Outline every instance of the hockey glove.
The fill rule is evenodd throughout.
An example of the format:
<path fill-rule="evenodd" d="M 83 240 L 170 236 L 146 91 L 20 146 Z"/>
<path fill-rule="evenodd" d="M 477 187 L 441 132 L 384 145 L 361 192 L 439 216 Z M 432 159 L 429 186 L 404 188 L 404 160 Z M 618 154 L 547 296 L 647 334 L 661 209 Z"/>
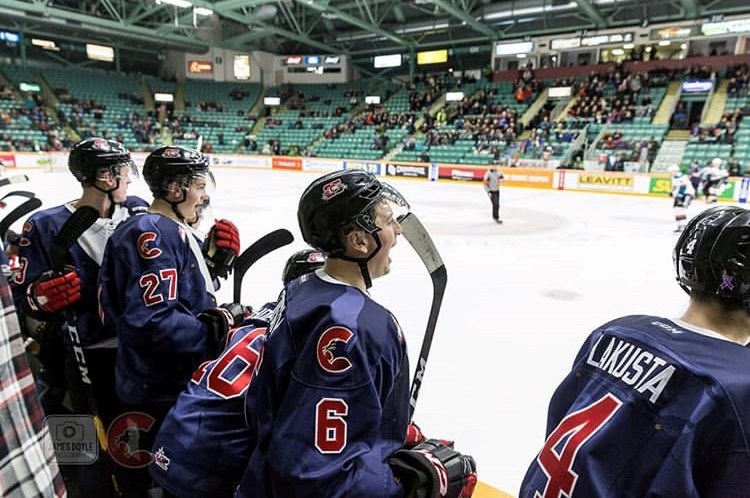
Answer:
<path fill-rule="evenodd" d="M 240 250 L 240 246 L 239 233 L 237 228 L 231 221 L 224 219 L 216 220 L 214 225 L 210 230 L 207 237 L 205 247 L 205 258 L 210 273 L 213 278 L 221 277 L 226 278 L 233 267 L 236 258 L 239 254 Z"/>
<path fill-rule="evenodd" d="M 389 458 L 388 462 L 391 466 L 394 474 L 404 487 L 406 498 L 471 498 L 477 482 L 476 467 L 474 459 L 470 456 L 461 454 L 442 441 L 431 439 L 411 449 L 401 449 Z"/>
<path fill-rule="evenodd" d="M 420 444 L 426 441 L 426 438 L 422 432 L 420 427 L 413 422 L 409 424 L 404 445 L 406 449 L 411 449 Z"/>
<path fill-rule="evenodd" d="M 55 313 L 77 302 L 81 299 L 81 281 L 79 276 L 73 267 L 66 267 L 63 273 L 49 271 L 44 273 L 37 282 L 30 284 L 27 288 L 27 302 L 32 312 Z"/>
<path fill-rule="evenodd" d="M 229 330 L 240 325 L 242 322 L 251 312 L 250 308 L 238 303 L 227 303 L 215 308 L 205 310 L 198 315 L 198 319 L 206 325 L 209 335 L 209 340 L 213 346 L 221 346 Z"/>

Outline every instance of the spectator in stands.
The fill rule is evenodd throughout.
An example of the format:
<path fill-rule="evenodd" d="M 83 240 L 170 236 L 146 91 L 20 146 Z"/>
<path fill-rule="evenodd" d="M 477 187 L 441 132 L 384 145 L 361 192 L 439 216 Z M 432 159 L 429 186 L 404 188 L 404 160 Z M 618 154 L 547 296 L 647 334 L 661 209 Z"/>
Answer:
<path fill-rule="evenodd" d="M 647 157 L 648 165 L 648 171 L 650 172 L 652 168 L 653 164 L 658 152 L 659 145 L 653 136 L 652 136 L 648 143 L 648 153 Z"/>
<path fill-rule="evenodd" d="M 729 176 L 737 177 L 742 175 L 741 167 L 740 163 L 736 157 L 732 156 L 728 161 L 728 172 Z"/>

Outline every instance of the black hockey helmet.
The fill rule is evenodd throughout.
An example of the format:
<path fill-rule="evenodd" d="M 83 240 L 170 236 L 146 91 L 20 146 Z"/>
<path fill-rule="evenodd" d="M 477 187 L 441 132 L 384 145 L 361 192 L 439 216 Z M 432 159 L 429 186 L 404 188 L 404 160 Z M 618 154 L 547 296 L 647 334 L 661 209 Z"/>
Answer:
<path fill-rule="evenodd" d="M 726 301 L 740 305 L 750 313 L 750 210 L 732 206 L 718 206 L 707 210 L 694 217 L 688 224 L 676 243 L 673 254 L 678 283 L 689 294 L 694 291 L 716 296 Z"/>
<path fill-rule="evenodd" d="M 308 248 L 294 253 L 286 262 L 282 274 L 282 280 L 285 285 L 291 281 L 303 275 L 311 272 L 323 266 L 325 261 L 325 256 L 322 252 Z"/>
<path fill-rule="evenodd" d="M 114 177 L 119 177 L 122 165 L 130 166 L 131 175 L 137 176 L 138 172 L 135 164 L 131 158 L 129 151 L 119 142 L 98 137 L 92 137 L 79 141 L 73 145 L 68 156 L 68 168 L 78 181 L 84 184 L 92 184 L 96 181 L 97 173 L 103 170 L 109 170 Z"/>
<path fill-rule="evenodd" d="M 379 229 L 374 222 L 372 210 L 379 201 L 388 199 L 408 210 L 409 204 L 397 191 L 368 172 L 358 169 L 337 171 L 321 176 L 308 186 L 300 198 L 298 209 L 298 220 L 303 238 L 308 244 L 332 256 L 339 256 L 344 250 L 343 238 L 345 230 L 351 227 L 356 227 L 374 235 Z"/>
<path fill-rule="evenodd" d="M 156 149 L 149 154 L 144 163 L 143 170 L 144 179 L 155 198 L 165 197 L 168 185 L 173 182 L 177 182 L 181 189 L 187 189 L 192 179 L 201 176 L 207 177 L 214 184 L 213 177 L 209 170 L 207 158 L 199 151 L 179 146 L 164 146 Z"/>
<path fill-rule="evenodd" d="M 405 215 L 409 208 L 408 202 L 396 190 L 386 183 L 380 181 L 373 175 L 363 170 L 355 169 L 337 171 L 321 176 L 310 184 L 302 194 L 298 207 L 298 221 L 303 238 L 309 245 L 320 250 L 329 256 L 356 262 L 363 276 L 366 288 L 371 286 L 371 280 L 366 263 L 375 256 L 382 247 L 382 243 L 377 233 L 380 229 L 375 223 L 373 210 L 377 204 L 384 200 L 390 201 L 402 213 L 394 213 L 394 216 Z M 366 258 L 351 258 L 344 255 L 345 248 L 344 237 L 348 230 L 359 228 L 374 236 L 377 245 L 375 250 Z"/>

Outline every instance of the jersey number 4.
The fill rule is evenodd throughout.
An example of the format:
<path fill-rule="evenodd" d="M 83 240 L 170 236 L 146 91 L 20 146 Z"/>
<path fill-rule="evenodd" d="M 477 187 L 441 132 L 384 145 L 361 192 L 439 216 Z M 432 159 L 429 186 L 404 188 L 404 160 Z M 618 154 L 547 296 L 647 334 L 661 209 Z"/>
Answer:
<path fill-rule="evenodd" d="M 611 394 L 607 394 L 597 401 L 580 410 L 570 414 L 561 421 L 548 437 L 536 460 L 549 479 L 542 494 L 536 492 L 535 497 L 550 498 L 568 497 L 572 495 L 578 476 L 572 469 L 579 450 L 596 432 L 600 430 L 621 406 L 622 402 Z"/>

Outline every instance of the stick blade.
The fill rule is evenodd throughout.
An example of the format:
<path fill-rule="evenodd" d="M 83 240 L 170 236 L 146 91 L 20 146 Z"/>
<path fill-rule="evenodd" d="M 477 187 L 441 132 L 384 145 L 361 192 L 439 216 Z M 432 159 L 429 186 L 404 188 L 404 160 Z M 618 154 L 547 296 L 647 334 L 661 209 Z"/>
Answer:
<path fill-rule="evenodd" d="M 12 184 L 19 183 L 23 183 L 29 181 L 29 177 L 24 174 L 16 174 L 18 175 L 13 175 L 2 178 L 0 178 L 0 187 Z"/>
<path fill-rule="evenodd" d="M 442 267 L 445 273 L 445 267 L 439 252 L 426 229 L 420 220 L 414 213 L 410 212 L 399 222 L 402 228 L 402 234 L 420 257 L 431 276 Z M 445 277 L 447 280 L 447 272 Z"/>
<path fill-rule="evenodd" d="M 79 206 L 71 215 L 62 227 L 53 242 L 53 246 L 50 251 L 51 263 L 52 270 L 62 270 L 65 265 L 65 261 L 68 248 L 90 227 L 96 222 L 99 217 L 99 211 L 90 206 Z"/>
<path fill-rule="evenodd" d="M 233 298 L 234 302 L 240 303 L 242 282 L 244 275 L 251 266 L 265 255 L 275 250 L 292 243 L 294 238 L 290 231 L 282 228 L 273 231 L 263 236 L 248 247 L 239 255 L 234 265 Z"/>

